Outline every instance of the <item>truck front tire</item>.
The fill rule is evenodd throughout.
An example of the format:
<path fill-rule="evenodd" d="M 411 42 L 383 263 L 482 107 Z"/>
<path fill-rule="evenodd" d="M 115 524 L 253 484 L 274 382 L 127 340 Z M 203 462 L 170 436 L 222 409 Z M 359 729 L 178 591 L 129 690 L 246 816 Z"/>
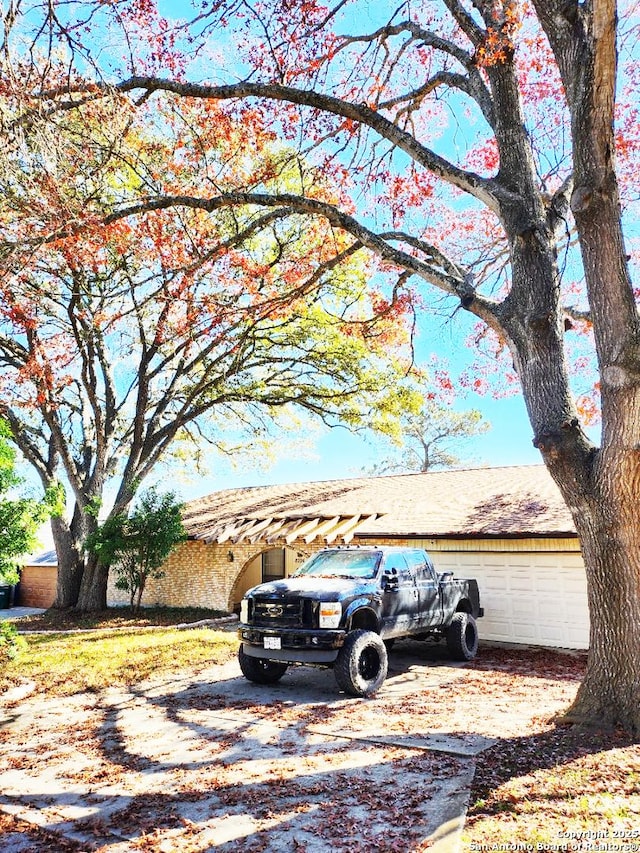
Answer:
<path fill-rule="evenodd" d="M 241 644 L 238 653 L 238 659 L 241 670 L 244 676 L 251 682 L 262 684 L 272 684 L 278 682 L 285 673 L 288 668 L 288 664 L 250 656 L 245 653 Z"/>
<path fill-rule="evenodd" d="M 457 612 L 454 616 L 446 632 L 446 639 L 448 651 L 454 660 L 463 661 L 469 661 L 475 658 L 478 648 L 478 635 L 477 626 L 474 618 L 470 614 L 463 612 Z"/>
<path fill-rule="evenodd" d="M 338 686 L 350 695 L 363 697 L 372 695 L 380 688 L 386 678 L 388 664 L 387 651 L 381 638 L 375 632 L 360 629 L 352 631 L 348 634 L 335 662 L 334 673 Z"/>

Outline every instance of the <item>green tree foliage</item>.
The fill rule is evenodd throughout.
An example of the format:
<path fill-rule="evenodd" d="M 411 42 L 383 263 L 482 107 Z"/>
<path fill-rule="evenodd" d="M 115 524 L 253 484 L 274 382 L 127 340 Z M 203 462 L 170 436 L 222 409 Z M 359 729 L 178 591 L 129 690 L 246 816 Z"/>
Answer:
<path fill-rule="evenodd" d="M 165 575 L 162 566 L 176 545 L 186 538 L 181 516 L 182 504 L 177 501 L 174 492 L 160 494 L 154 487 L 142 494 L 130 514 L 119 513 L 111 516 L 86 540 L 86 548 L 95 554 L 102 565 L 111 567 L 116 573 L 116 587 L 129 593 L 132 612 L 138 612 L 148 579 L 161 579 Z"/>
<path fill-rule="evenodd" d="M 23 482 L 15 472 L 16 452 L 9 442 L 10 432 L 6 425 L 0 420 L 0 583 L 13 585 L 19 581 L 19 575 L 17 566 L 19 557 L 32 551 L 37 547 L 37 530 L 47 517 L 47 509 L 45 505 L 31 498 L 11 497 L 11 492 Z"/>

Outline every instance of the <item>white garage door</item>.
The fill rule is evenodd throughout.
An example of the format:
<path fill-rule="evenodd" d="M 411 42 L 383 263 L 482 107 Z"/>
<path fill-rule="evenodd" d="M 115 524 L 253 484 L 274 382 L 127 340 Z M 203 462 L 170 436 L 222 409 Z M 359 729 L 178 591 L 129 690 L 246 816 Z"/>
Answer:
<path fill-rule="evenodd" d="M 441 552 L 431 549 L 431 554 L 438 571 L 451 570 L 460 577 L 475 577 L 478 581 L 485 616 L 477 622 L 481 639 L 555 647 L 580 649 L 589 648 L 589 627 L 586 582 L 582 559 L 579 553 L 543 553 Z"/>

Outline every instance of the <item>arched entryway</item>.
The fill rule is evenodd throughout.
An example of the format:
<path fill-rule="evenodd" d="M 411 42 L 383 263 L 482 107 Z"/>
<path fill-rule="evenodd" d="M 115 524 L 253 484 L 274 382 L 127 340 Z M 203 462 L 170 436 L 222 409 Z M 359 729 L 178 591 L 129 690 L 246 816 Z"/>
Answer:
<path fill-rule="evenodd" d="M 301 553 L 298 549 L 285 547 L 271 547 L 263 550 L 248 559 L 238 574 L 232 591 L 230 606 L 234 612 L 239 612 L 240 603 L 247 590 L 261 583 L 277 580 L 291 575 L 308 555 Z"/>

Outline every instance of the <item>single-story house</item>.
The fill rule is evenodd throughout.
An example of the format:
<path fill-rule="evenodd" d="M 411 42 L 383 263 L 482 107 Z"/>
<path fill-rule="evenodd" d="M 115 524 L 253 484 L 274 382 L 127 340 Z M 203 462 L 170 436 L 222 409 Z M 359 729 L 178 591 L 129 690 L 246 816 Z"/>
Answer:
<path fill-rule="evenodd" d="M 587 648 L 589 627 L 585 573 L 575 526 L 555 484 L 543 466 L 508 467 L 445 471 L 222 490 L 185 505 L 184 522 L 189 538 L 168 559 L 164 578 L 149 582 L 142 601 L 148 605 L 205 606 L 231 612 L 237 608 L 245 591 L 259 582 L 290 575 L 307 556 L 328 545 L 409 544 L 428 549 L 438 570 L 453 570 L 458 576 L 478 579 L 485 616 L 478 621 L 481 639 L 567 648 Z M 109 604 L 125 603 L 127 598 L 110 583 Z"/>

